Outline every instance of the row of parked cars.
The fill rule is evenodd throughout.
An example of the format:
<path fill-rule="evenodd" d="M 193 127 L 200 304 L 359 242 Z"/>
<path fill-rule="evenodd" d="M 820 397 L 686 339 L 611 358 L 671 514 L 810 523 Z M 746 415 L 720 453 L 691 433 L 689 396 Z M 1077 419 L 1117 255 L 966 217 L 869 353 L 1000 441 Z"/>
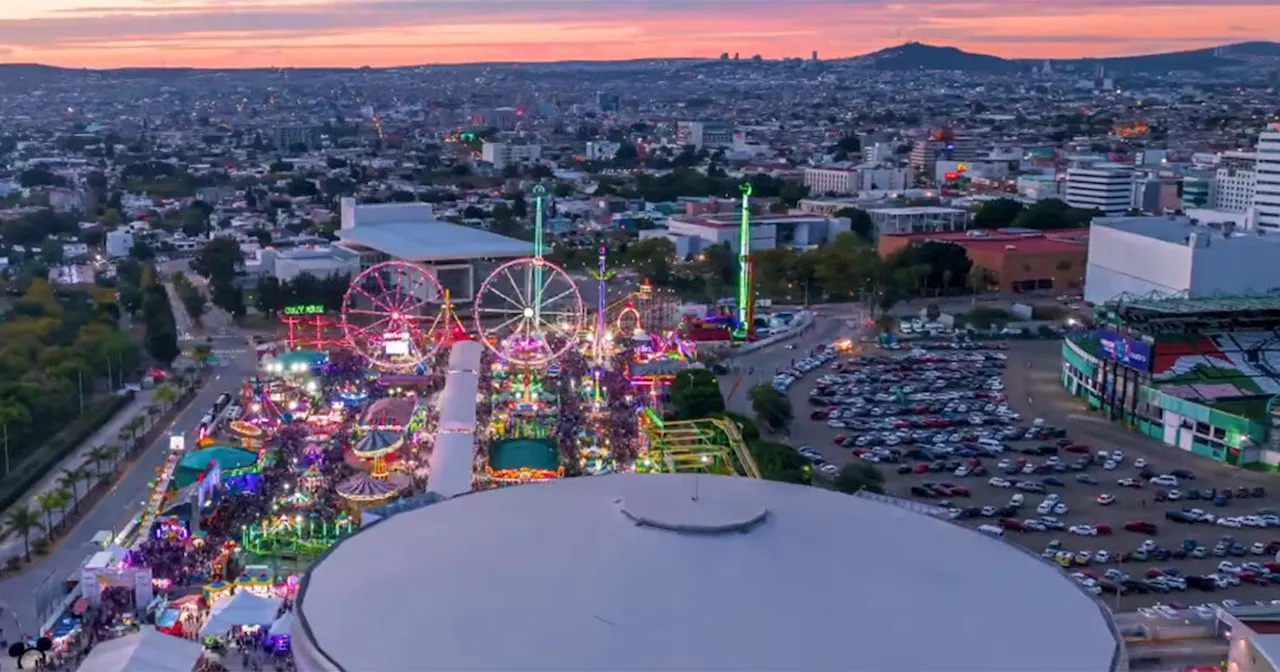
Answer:
<path fill-rule="evenodd" d="M 821 367 L 837 357 L 834 346 L 822 345 L 799 360 L 794 360 L 790 366 L 777 372 L 772 380 L 771 385 L 778 392 L 785 393 L 800 379 L 806 374 Z"/>

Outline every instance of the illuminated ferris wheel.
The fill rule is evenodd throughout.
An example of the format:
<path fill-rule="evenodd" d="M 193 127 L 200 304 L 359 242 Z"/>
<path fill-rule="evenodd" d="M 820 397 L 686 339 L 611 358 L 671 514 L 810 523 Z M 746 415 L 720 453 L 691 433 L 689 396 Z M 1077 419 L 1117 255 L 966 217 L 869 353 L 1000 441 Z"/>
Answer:
<path fill-rule="evenodd" d="M 583 300 L 576 284 L 566 271 L 543 258 L 542 225 L 545 190 L 540 186 L 534 189 L 536 206 L 534 254 L 531 258 L 512 261 L 500 266 L 482 283 L 475 296 L 473 313 L 477 329 L 482 341 L 498 356 L 515 365 L 532 368 L 545 366 L 562 355 L 575 345 L 585 319 Z"/>
<path fill-rule="evenodd" d="M 437 280 L 422 267 L 404 262 L 392 261 L 374 265 L 354 278 L 344 297 L 342 312 L 342 326 L 349 345 L 367 359 L 373 367 L 388 370 L 405 370 L 418 368 L 440 344 L 438 329 L 447 322 L 448 311 L 438 308 L 445 294 Z"/>

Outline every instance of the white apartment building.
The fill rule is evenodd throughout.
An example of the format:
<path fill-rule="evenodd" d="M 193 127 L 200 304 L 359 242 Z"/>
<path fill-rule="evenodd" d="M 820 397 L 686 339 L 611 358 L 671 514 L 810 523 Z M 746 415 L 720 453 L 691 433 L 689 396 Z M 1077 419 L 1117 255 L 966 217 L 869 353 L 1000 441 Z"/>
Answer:
<path fill-rule="evenodd" d="M 718 120 L 706 120 L 702 121 L 677 121 L 676 138 L 681 145 L 692 145 L 697 149 L 709 148 L 710 149 L 731 147 L 734 143 L 734 128 L 732 124 L 726 121 Z"/>
<path fill-rule="evenodd" d="M 1237 152 L 1224 152 L 1215 172 L 1215 182 L 1211 197 L 1213 209 L 1230 212 L 1246 212 L 1253 206 L 1256 188 L 1257 172 L 1257 155 L 1253 153 Z"/>
<path fill-rule="evenodd" d="M 1265 229 L 1280 229 L 1280 122 L 1268 126 L 1260 135 L 1256 153 L 1256 178 L 1254 204 L 1256 211 L 1256 226 Z"/>
<path fill-rule="evenodd" d="M 496 142 L 484 142 L 482 149 L 482 160 L 491 164 L 496 169 L 500 170 L 510 165 L 535 162 L 541 158 L 541 146 L 536 144 L 519 144 Z"/>
<path fill-rule="evenodd" d="M 905 190 L 907 186 L 907 169 L 870 165 L 854 166 L 809 167 L 804 169 L 804 184 L 814 194 L 852 195 L 864 191 L 886 190 L 893 191 Z"/>
<path fill-rule="evenodd" d="M 1068 169 L 1065 202 L 1072 207 L 1087 209 L 1097 209 L 1108 215 L 1124 214 L 1132 206 L 1134 175 L 1132 167 L 1127 165 L 1111 163 L 1100 163 Z"/>
<path fill-rule="evenodd" d="M 134 243 L 134 237 L 132 232 L 127 229 L 116 229 L 108 232 L 105 237 L 105 247 L 109 258 L 127 257 Z"/>

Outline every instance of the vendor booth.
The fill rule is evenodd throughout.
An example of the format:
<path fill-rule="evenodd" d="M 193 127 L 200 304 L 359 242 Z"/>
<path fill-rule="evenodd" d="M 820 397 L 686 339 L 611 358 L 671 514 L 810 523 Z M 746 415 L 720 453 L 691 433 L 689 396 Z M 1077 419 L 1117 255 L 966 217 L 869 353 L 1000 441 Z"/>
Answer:
<path fill-rule="evenodd" d="M 263 597 L 248 590 L 238 590 L 231 598 L 222 602 L 211 611 L 210 616 L 201 631 L 202 636 L 225 637 L 234 627 L 267 627 L 275 621 L 282 601 L 276 598 Z"/>
<path fill-rule="evenodd" d="M 77 669 L 82 672 L 191 672 L 201 657 L 203 650 L 199 643 L 162 634 L 153 629 L 145 628 L 137 634 L 102 641 L 95 646 Z"/>

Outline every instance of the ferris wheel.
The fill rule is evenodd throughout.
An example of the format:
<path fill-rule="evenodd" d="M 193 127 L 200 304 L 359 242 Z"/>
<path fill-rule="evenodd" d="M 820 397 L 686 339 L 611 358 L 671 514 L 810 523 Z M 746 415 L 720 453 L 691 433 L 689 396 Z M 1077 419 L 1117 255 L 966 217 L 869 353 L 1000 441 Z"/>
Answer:
<path fill-rule="evenodd" d="M 355 277 L 345 295 L 341 314 L 344 333 L 350 346 L 368 360 L 373 367 L 388 370 L 402 370 L 415 369 L 431 356 L 439 344 L 437 329 L 443 322 L 448 311 L 440 307 L 444 305 L 444 291 L 436 279 L 420 266 L 402 262 L 392 261 L 374 265 Z"/>
<path fill-rule="evenodd" d="M 558 358 L 574 345 L 583 326 L 585 315 L 582 297 L 572 278 L 561 268 L 536 256 L 532 258 L 512 261 L 498 267 L 481 285 L 475 296 L 473 312 L 477 330 L 483 341 L 495 354 L 518 366 L 534 368 L 543 366 Z"/>

